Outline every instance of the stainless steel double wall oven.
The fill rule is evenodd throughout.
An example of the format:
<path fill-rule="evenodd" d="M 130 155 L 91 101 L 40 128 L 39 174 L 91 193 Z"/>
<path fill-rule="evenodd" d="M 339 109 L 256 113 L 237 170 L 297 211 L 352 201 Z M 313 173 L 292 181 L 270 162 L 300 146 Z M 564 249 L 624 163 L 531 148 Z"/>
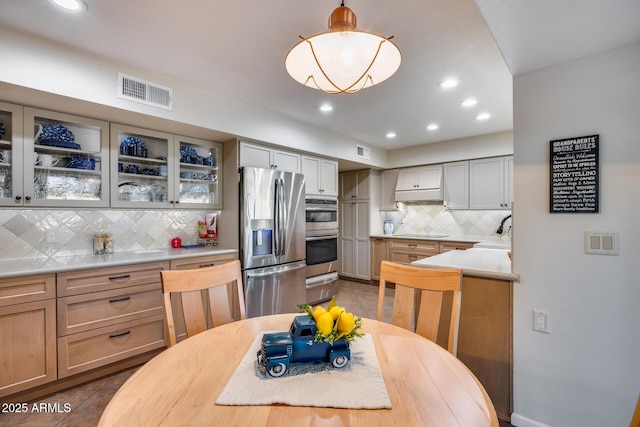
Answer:
<path fill-rule="evenodd" d="M 336 295 L 338 290 L 338 202 L 336 198 L 307 198 L 305 210 L 306 214 L 306 297 L 308 303 L 312 304 L 327 300 Z"/>

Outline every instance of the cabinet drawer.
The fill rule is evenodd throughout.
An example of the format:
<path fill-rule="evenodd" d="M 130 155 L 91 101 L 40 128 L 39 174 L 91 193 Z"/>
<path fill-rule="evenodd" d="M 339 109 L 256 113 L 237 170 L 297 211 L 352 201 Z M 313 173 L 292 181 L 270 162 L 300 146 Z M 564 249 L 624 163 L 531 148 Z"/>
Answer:
<path fill-rule="evenodd" d="M 55 274 L 43 274 L 16 278 L 4 279 L 0 279 L 0 307 L 16 304 L 55 298 Z"/>
<path fill-rule="evenodd" d="M 440 242 L 436 241 L 426 240 L 396 240 L 390 240 L 390 247 L 391 251 L 401 251 L 405 252 L 409 251 L 419 253 L 426 253 L 426 257 L 427 256 L 439 253 L 439 248 Z"/>
<path fill-rule="evenodd" d="M 62 378 L 115 362 L 165 346 L 165 339 L 163 315 L 155 315 L 108 327 L 102 328 L 58 338 L 58 377 Z"/>
<path fill-rule="evenodd" d="M 442 253 L 454 250 L 465 250 L 473 247 L 475 243 L 471 242 L 452 242 L 448 241 L 446 242 L 440 242 L 440 251 L 438 252 Z"/>
<path fill-rule="evenodd" d="M 415 261 L 434 255 L 435 254 L 417 254 L 398 252 L 391 252 L 391 261 L 396 263 L 409 264 Z"/>
<path fill-rule="evenodd" d="M 120 323 L 152 315 L 163 314 L 162 292 L 160 282 L 150 284 L 73 296 L 58 299 L 58 337 Z"/>
<path fill-rule="evenodd" d="M 155 283 L 160 283 L 160 271 L 170 267 L 170 262 L 156 262 L 158 263 L 136 264 L 137 265 L 94 269 L 71 272 L 59 273 L 57 276 L 57 283 L 58 297 L 82 294 L 92 292 L 101 291 L 146 284 Z"/>
<path fill-rule="evenodd" d="M 182 269 L 194 269 L 214 266 L 232 261 L 238 259 L 237 254 L 232 253 L 228 254 L 216 255 L 183 259 L 171 260 L 171 270 Z"/>

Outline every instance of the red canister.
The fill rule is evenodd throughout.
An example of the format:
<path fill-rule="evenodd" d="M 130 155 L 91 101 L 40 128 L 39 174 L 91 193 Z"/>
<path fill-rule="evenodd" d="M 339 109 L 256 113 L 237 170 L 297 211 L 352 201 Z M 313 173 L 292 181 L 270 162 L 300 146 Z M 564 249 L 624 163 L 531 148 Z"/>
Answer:
<path fill-rule="evenodd" d="M 178 237 L 176 237 L 171 240 L 171 244 L 172 248 L 179 248 L 182 246 L 182 242 L 180 238 Z"/>

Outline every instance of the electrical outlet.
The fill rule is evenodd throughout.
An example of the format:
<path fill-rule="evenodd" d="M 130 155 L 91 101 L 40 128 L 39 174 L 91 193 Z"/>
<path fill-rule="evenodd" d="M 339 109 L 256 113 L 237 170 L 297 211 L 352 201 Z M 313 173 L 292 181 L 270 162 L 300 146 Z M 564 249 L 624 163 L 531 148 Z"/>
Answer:
<path fill-rule="evenodd" d="M 47 230 L 46 233 L 46 243 L 55 243 L 56 241 L 56 231 L 54 230 Z"/>
<path fill-rule="evenodd" d="M 549 334 L 550 332 L 549 317 L 549 313 L 540 311 L 533 309 L 533 330 L 536 331 Z"/>

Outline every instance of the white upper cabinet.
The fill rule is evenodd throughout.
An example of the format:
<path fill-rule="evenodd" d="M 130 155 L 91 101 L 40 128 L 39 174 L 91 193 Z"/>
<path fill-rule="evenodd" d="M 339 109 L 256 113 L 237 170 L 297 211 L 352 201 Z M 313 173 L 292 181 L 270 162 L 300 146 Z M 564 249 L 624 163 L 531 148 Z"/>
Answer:
<path fill-rule="evenodd" d="M 395 199 L 395 192 L 398 179 L 399 175 L 399 169 L 390 169 L 382 172 L 381 177 L 381 199 L 380 210 L 398 210 L 398 203 Z"/>
<path fill-rule="evenodd" d="M 417 167 L 400 169 L 396 190 L 400 191 L 411 190 L 428 189 L 433 188 L 433 182 L 440 182 L 440 178 L 442 175 L 442 165 L 428 165 Z"/>
<path fill-rule="evenodd" d="M 469 161 L 459 161 L 461 162 L 444 163 L 444 207 L 448 209 L 469 209 Z"/>
<path fill-rule="evenodd" d="M 299 154 L 260 145 L 241 142 L 240 147 L 240 166 L 257 167 L 268 169 L 274 169 L 298 173 L 302 172 L 301 161 L 301 155 Z"/>
<path fill-rule="evenodd" d="M 338 165 L 337 161 L 302 155 L 302 172 L 305 176 L 305 186 L 307 195 L 333 196 L 338 196 Z"/>
<path fill-rule="evenodd" d="M 511 209 L 513 156 L 507 156 L 473 160 L 469 161 L 469 178 L 470 186 L 469 209 Z"/>

